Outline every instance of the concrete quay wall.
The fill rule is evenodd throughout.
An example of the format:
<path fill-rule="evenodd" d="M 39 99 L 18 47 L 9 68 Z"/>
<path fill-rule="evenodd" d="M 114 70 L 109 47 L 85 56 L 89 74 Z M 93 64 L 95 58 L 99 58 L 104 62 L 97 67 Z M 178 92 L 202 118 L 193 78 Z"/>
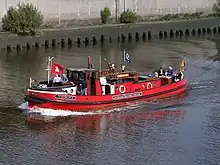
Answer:
<path fill-rule="evenodd" d="M 178 13 L 187 13 L 194 12 L 198 10 L 201 10 L 210 12 L 215 1 L 216 0 L 195 0 L 191 1 L 187 0 L 0 0 L 0 18 L 9 7 L 15 5 L 19 2 L 30 2 L 32 3 L 41 10 L 46 20 L 53 19 L 62 19 L 66 20 L 81 19 L 86 19 L 86 20 L 90 19 L 99 18 L 100 16 L 100 12 L 105 6 L 109 7 L 114 17 L 116 13 L 116 1 L 118 4 L 118 14 L 128 8 L 133 11 L 142 16 L 159 14 Z"/>
<path fill-rule="evenodd" d="M 121 42 L 122 41 L 136 39 L 146 39 L 150 40 L 170 37 L 177 37 L 193 35 L 194 36 L 208 34 L 218 34 L 220 31 L 220 18 L 214 18 L 212 19 L 196 20 L 186 21 L 164 22 L 146 23 L 119 25 L 110 25 L 100 26 L 84 27 L 68 29 L 47 29 L 43 30 L 43 35 L 38 37 L 24 36 L 12 36 L 5 33 L 0 34 L 0 48 L 7 48 L 8 51 L 12 51 L 14 47 L 17 50 L 23 49 L 21 48 L 29 49 L 33 47 L 55 47 L 59 45 L 71 45 L 78 44 L 76 45 L 85 44 L 95 44 L 101 40 L 101 43 L 114 41 L 115 39 Z"/>

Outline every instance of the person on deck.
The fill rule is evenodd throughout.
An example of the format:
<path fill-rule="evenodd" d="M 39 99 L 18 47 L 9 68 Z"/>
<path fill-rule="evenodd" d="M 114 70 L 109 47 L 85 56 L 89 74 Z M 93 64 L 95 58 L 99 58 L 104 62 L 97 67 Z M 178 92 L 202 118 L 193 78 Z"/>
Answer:
<path fill-rule="evenodd" d="M 91 69 L 94 68 L 94 64 L 91 64 L 90 67 Z"/>
<path fill-rule="evenodd" d="M 63 83 L 69 82 L 68 81 L 68 79 L 65 74 L 62 74 L 61 78 Z"/>
<path fill-rule="evenodd" d="M 122 65 L 121 68 L 122 72 L 126 71 L 125 70 L 125 65 Z"/>
<path fill-rule="evenodd" d="M 61 78 L 57 73 L 55 77 L 54 76 L 53 82 L 54 86 L 61 86 L 62 84 L 62 79 Z"/>
<path fill-rule="evenodd" d="M 115 69 L 115 64 L 112 64 L 105 59 L 104 59 L 108 64 L 108 66 L 111 72 L 112 70 L 114 73 Z"/>
<path fill-rule="evenodd" d="M 164 76 L 165 76 L 165 71 L 161 66 L 158 71 L 158 75 L 159 77 Z"/>
<path fill-rule="evenodd" d="M 86 81 L 84 81 L 80 84 L 81 88 L 81 95 L 87 95 L 87 85 Z"/>
<path fill-rule="evenodd" d="M 158 78 L 158 72 L 155 72 L 154 75 L 155 78 Z"/>
<path fill-rule="evenodd" d="M 113 71 L 114 73 L 115 69 L 115 64 L 111 64 L 111 71 Z"/>
<path fill-rule="evenodd" d="M 167 76 L 172 77 L 173 75 L 173 71 L 171 66 L 169 66 L 169 69 L 167 71 Z"/>

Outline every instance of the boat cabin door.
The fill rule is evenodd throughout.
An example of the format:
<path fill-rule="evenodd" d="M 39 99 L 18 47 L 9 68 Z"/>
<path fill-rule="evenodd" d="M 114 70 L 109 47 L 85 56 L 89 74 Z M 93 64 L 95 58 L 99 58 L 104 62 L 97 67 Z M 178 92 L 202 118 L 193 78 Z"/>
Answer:
<path fill-rule="evenodd" d="M 86 73 L 87 88 L 87 94 L 90 95 L 96 95 L 96 71 L 90 71 Z"/>
<path fill-rule="evenodd" d="M 102 85 L 102 95 L 106 95 L 115 94 L 115 89 L 114 85 L 108 84 L 104 84 L 106 85 Z"/>
<path fill-rule="evenodd" d="M 115 86 L 108 83 L 107 82 L 106 77 L 100 77 L 100 82 L 102 89 L 102 95 L 106 95 L 115 94 Z"/>
<path fill-rule="evenodd" d="M 91 95 L 96 95 L 96 72 L 92 72 L 91 75 Z"/>

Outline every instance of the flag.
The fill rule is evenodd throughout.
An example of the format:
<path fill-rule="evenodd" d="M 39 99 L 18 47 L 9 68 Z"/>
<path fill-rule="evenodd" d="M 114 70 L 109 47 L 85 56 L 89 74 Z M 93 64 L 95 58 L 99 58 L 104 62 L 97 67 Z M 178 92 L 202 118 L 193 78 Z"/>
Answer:
<path fill-rule="evenodd" d="M 61 75 L 63 72 L 64 67 L 62 65 L 54 63 L 52 63 L 51 70 L 50 69 L 50 74 L 57 74 Z"/>
<path fill-rule="evenodd" d="M 126 53 L 125 49 L 123 53 L 124 61 L 125 62 L 130 63 L 131 61 L 130 62 L 130 57 L 128 53 Z"/>
<path fill-rule="evenodd" d="M 182 72 L 184 72 L 185 68 L 185 60 L 183 59 L 181 63 L 180 70 Z"/>

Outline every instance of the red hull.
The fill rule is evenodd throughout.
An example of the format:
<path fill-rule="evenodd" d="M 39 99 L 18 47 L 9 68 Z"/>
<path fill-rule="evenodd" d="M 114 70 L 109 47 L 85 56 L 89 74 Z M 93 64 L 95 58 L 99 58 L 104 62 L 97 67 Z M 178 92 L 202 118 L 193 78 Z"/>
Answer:
<path fill-rule="evenodd" d="M 73 96 L 68 94 L 68 95 L 64 93 L 63 95 L 66 95 L 70 97 L 74 97 L 74 99 L 67 102 L 67 100 L 62 98 L 57 99 L 57 97 L 55 100 L 55 95 L 57 95 L 57 93 L 42 93 L 44 92 L 39 93 L 38 92 L 29 90 L 29 93 L 34 93 L 34 97 L 30 97 L 28 98 L 29 108 L 34 108 L 32 107 L 36 106 L 40 108 L 48 108 L 56 110 L 81 111 L 80 112 L 103 110 L 104 110 L 117 107 L 121 107 L 125 105 L 126 105 L 127 102 L 130 102 L 138 100 L 145 100 L 147 101 L 169 97 L 180 94 L 184 92 L 186 88 L 186 80 L 181 80 L 181 81 L 167 85 L 150 89 L 140 90 L 142 91 L 137 92 L 133 92 L 122 94 L 108 95 L 102 96 L 104 95 L 94 96 Z M 127 98 L 125 97 L 128 96 Z M 37 99 L 40 98 L 39 100 Z"/>

